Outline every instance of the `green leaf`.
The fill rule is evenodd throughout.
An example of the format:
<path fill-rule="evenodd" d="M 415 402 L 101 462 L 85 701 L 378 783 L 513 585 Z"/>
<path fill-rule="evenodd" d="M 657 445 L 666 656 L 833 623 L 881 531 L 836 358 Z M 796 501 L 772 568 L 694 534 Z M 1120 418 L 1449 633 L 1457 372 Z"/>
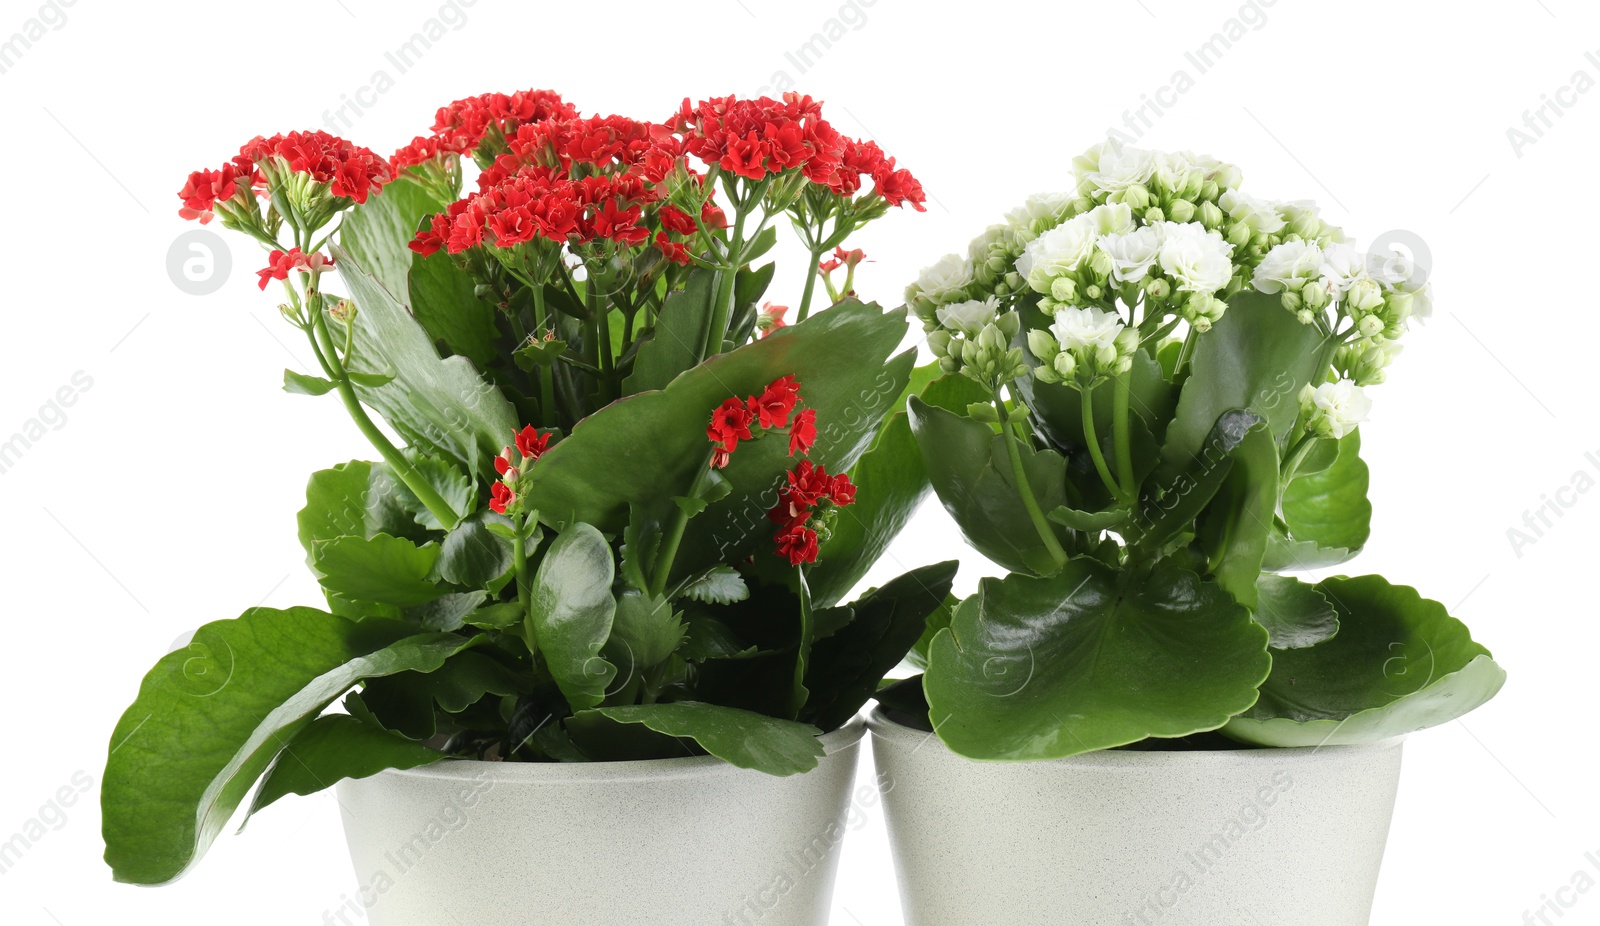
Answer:
<path fill-rule="evenodd" d="M 390 474 L 386 466 L 360 461 L 352 461 L 312 474 L 306 492 L 307 504 L 297 515 L 299 539 L 309 558 L 314 556 L 317 544 L 346 536 L 370 538 L 380 533 L 416 539 L 424 538 L 406 500 L 415 500 Z"/>
<path fill-rule="evenodd" d="M 1265 429 L 1265 418 L 1245 409 L 1233 409 L 1223 413 L 1214 424 L 1201 453 L 1191 466 L 1165 482 L 1151 481 L 1139 499 L 1139 512 L 1135 523 L 1136 545 L 1144 551 L 1157 550 L 1180 533 L 1191 530 L 1194 522 L 1217 495 L 1234 466 L 1235 455 L 1253 429 Z"/>
<path fill-rule="evenodd" d="M 1131 743 L 1149 737 L 1175 737 L 1218 728 L 1255 701 L 1257 687 L 1271 670 L 1267 632 L 1225 592 L 1189 571 L 1163 565 L 1148 573 L 1121 573 L 1087 557 L 1075 557 L 1048 579 L 1019 575 L 982 581 L 977 605 L 957 608 L 952 625 L 933 640 L 925 682 L 931 716 L 942 740 L 959 754 L 982 759 L 1025 760 L 1057 758 Z"/>
<path fill-rule="evenodd" d="M 687 628 L 665 598 L 652 598 L 630 588 L 618 597 L 610 638 L 604 648 L 608 661 L 619 667 L 619 673 L 629 676 L 642 672 L 662 663 L 675 652 L 683 641 Z"/>
<path fill-rule="evenodd" d="M 395 371 L 395 379 L 379 387 L 357 386 L 362 403 L 377 410 L 410 445 L 430 454 L 446 457 L 469 473 L 488 474 L 492 460 L 519 426 L 512 406 L 499 391 L 484 380 L 465 357 L 441 358 L 428 335 L 400 302 L 376 279 L 367 273 L 356 255 L 334 246 L 340 272 L 359 308 L 355 323 L 355 346 L 357 358 L 381 358 L 386 367 Z"/>
<path fill-rule="evenodd" d="M 1292 537 L 1295 541 L 1309 542 L 1325 550 L 1337 547 L 1357 553 L 1369 538 L 1372 507 L 1367 496 L 1369 477 L 1368 467 L 1359 455 L 1360 439 L 1359 431 L 1352 431 L 1338 441 L 1337 459 L 1323 471 L 1299 476 L 1291 480 L 1284 491 L 1282 509 Z"/>
<path fill-rule="evenodd" d="M 351 598 L 409 607 L 425 604 L 447 593 L 449 589 L 437 585 L 428 578 L 441 551 L 431 543 L 420 547 L 407 539 L 378 534 L 370 538 L 347 536 L 317 544 L 312 557 L 312 565 L 323 587 L 332 592 Z"/>
<path fill-rule="evenodd" d="M 881 558 L 927 496 L 930 484 L 906 409 L 910 396 L 920 394 L 933 405 L 983 394 L 983 388 L 970 378 L 953 373 L 940 377 L 936 363 L 914 369 L 903 396 L 869 448 L 850 471 L 851 482 L 857 486 L 856 502 L 840 509 L 831 536 L 820 545 L 818 561 L 807 570 L 807 581 L 818 607 L 831 607 L 851 592 Z"/>
<path fill-rule="evenodd" d="M 102 789 L 103 829 L 107 861 L 118 881 L 147 884 L 166 883 L 184 874 L 208 848 L 276 754 L 333 701 L 363 679 L 409 670 L 431 671 L 474 641 L 453 635 L 417 634 L 411 626 L 378 618 L 358 623 L 306 607 L 284 611 L 256 608 L 236 619 L 207 624 L 198 630 L 188 647 L 164 656 L 144 679 L 139 694 L 113 731 Z"/>
<path fill-rule="evenodd" d="M 1226 726 L 1224 733 L 1240 741 L 1271 746 L 1312 746 L 1366 743 L 1404 734 L 1459 718 L 1492 698 L 1504 684 L 1505 674 L 1485 648 L 1472 640 L 1466 626 L 1448 615 L 1442 604 L 1421 597 L 1414 588 L 1392 585 L 1379 576 L 1329 578 L 1316 586 L 1337 609 L 1339 634 L 1312 647 L 1275 652 L 1272 674 L 1261 687 L 1260 701 Z"/>
<path fill-rule="evenodd" d="M 1158 363 L 1145 351 L 1134 354 L 1130 382 L 1130 407 L 1137 419 L 1131 434 L 1143 445 L 1134 447 L 1136 473 L 1142 477 L 1154 466 L 1160 433 L 1172 416 L 1178 390 L 1165 377 Z M 1032 412 L 1033 420 L 1042 434 L 1056 447 L 1065 450 L 1085 450 L 1087 445 L 1082 424 L 1081 391 L 1074 385 L 1041 383 L 1026 375 L 1016 382 L 1018 395 Z M 1114 405 L 1114 390 L 1108 381 L 1095 387 L 1091 396 L 1099 435 L 1109 460 L 1115 461 L 1110 439 Z"/>
<path fill-rule="evenodd" d="M 662 537 L 660 521 L 650 513 L 651 506 L 635 504 L 630 506 L 630 520 L 624 531 L 621 553 L 621 571 L 625 582 L 637 590 L 646 591 L 650 588 L 649 577 L 654 565 Z"/>
<path fill-rule="evenodd" d="M 395 375 L 391 373 L 379 373 L 350 370 L 347 375 L 351 381 L 357 385 L 373 388 L 379 387 L 387 384 L 395 379 Z"/>
<path fill-rule="evenodd" d="M 486 522 L 490 520 L 505 521 L 504 517 L 490 512 L 481 512 L 473 517 L 463 521 L 445 535 L 440 547 L 437 565 L 438 574 L 444 581 L 469 588 L 490 588 L 496 591 L 513 570 L 513 546 L 511 541 L 490 531 Z"/>
<path fill-rule="evenodd" d="M 610 592 L 615 573 L 611 548 L 600 532 L 588 524 L 578 523 L 561 532 L 548 549 L 532 583 L 526 635 L 530 648 L 543 655 L 551 676 L 575 711 L 600 704 L 617 670 L 599 654 L 611 633 L 617 603 Z"/>
<path fill-rule="evenodd" d="M 775 274 L 776 266 L 772 261 L 759 267 L 752 269 L 747 266 L 737 273 L 735 285 L 735 304 L 739 307 L 753 306 L 765 294 Z"/>
<path fill-rule="evenodd" d="M 451 632 L 464 627 L 467 618 L 477 612 L 489 594 L 481 590 L 448 593 L 430 602 L 406 610 L 405 617 L 426 630 L 440 632 Z"/>
<path fill-rule="evenodd" d="M 875 693 L 886 674 L 899 664 L 924 631 L 928 616 L 938 610 L 948 594 L 960 563 L 949 561 L 915 569 L 866 594 L 850 606 L 852 620 L 830 635 L 821 637 L 813 644 L 803 686 L 811 693 L 799 718 L 824 730 L 834 730 L 850 720 Z"/>
<path fill-rule="evenodd" d="M 1196 523 L 1197 543 L 1208 555 L 1210 572 L 1215 581 L 1245 607 L 1255 609 L 1257 602 L 1257 588 L 1272 527 L 1277 497 L 1279 466 L 1276 445 L 1266 424 L 1256 424 L 1247 430 L 1232 454 L 1234 464 L 1212 502 Z"/>
<path fill-rule="evenodd" d="M 1055 569 L 1055 561 L 1036 531 L 1019 495 L 1004 440 L 990 425 L 938 408 L 915 396 L 909 402 L 910 422 L 932 485 L 969 545 L 1009 570 L 1047 574 Z M 1065 460 L 1055 451 L 1022 449 L 1024 470 L 1042 511 L 1065 507 Z M 1065 529 L 1057 534 L 1070 547 Z"/>
<path fill-rule="evenodd" d="M 669 295 L 658 313 L 652 335 L 640 348 L 632 373 L 623 382 L 624 391 L 629 394 L 662 389 L 681 373 L 695 366 L 704 347 L 716 292 L 715 272 L 705 268 L 696 268 L 690 272 L 683 288 Z"/>
<path fill-rule="evenodd" d="M 336 384 L 330 380 L 323 378 L 299 373 L 289 369 L 284 369 L 284 391 L 288 393 L 315 396 L 324 395 L 336 388 Z"/>
<path fill-rule="evenodd" d="M 1096 512 L 1086 512 L 1062 506 L 1047 513 L 1046 517 L 1050 520 L 1076 531 L 1092 533 L 1116 528 L 1125 523 L 1132 513 L 1130 508 L 1113 508 Z"/>
<path fill-rule="evenodd" d="M 249 810 L 250 816 L 289 794 L 306 795 L 318 792 L 342 780 L 366 778 L 388 769 L 408 769 L 430 764 L 445 758 L 440 752 L 347 715 L 334 714 L 319 717 L 296 735 L 274 760 L 255 795 Z"/>
<path fill-rule="evenodd" d="M 374 720 L 385 728 L 414 740 L 428 739 L 437 733 L 437 710 L 458 714 L 487 695 L 507 696 L 519 693 L 520 687 L 515 674 L 495 659 L 481 652 L 467 651 L 453 656 L 442 666 L 431 672 L 405 672 L 382 678 L 369 680 L 361 694 L 361 700 Z"/>
<path fill-rule="evenodd" d="M 528 499 L 545 523 L 556 526 L 582 521 L 612 535 L 627 527 L 630 505 L 647 506 L 687 491 L 710 455 L 705 430 L 713 410 L 727 398 L 756 394 L 784 374 L 797 376 L 807 406 L 817 411 L 819 436 L 809 458 L 832 472 L 846 471 L 867 447 L 908 376 L 914 356 L 909 352 L 884 365 L 906 330 L 904 310 L 885 313 L 876 306 L 847 302 L 736 350 L 712 358 L 675 378 L 665 390 L 645 392 L 618 400 L 582 421 L 564 441 L 550 449 L 529 474 Z M 784 435 L 777 433 L 741 445 L 721 474 L 731 483 L 731 493 L 692 521 L 674 563 L 675 580 L 718 563 L 736 561 L 772 538 L 767 515 L 786 471 L 794 465 Z"/>
<path fill-rule="evenodd" d="M 1315 587 L 1291 577 L 1263 574 L 1258 579 L 1258 603 L 1254 613 L 1256 620 L 1267 628 L 1271 639 L 1269 645 L 1274 649 L 1297 649 L 1315 645 L 1333 637 L 1339 629 L 1338 616 L 1331 602 Z"/>
<path fill-rule="evenodd" d="M 932 642 L 939 632 L 950 626 L 957 608 L 968 605 L 975 608 L 978 603 L 977 597 L 973 596 L 963 600 L 948 594 L 942 604 L 927 616 L 923 632 L 907 654 L 905 662 L 918 671 L 925 671 L 928 664 L 928 656 Z"/>
<path fill-rule="evenodd" d="M 538 340 L 522 346 L 513 352 L 513 360 L 518 367 L 529 372 L 534 372 L 543 366 L 553 365 L 566 352 L 567 342 L 557 339 L 550 340 Z"/>
<path fill-rule="evenodd" d="M 1326 371 L 1331 344 L 1314 325 L 1302 325 L 1282 307 L 1278 297 L 1246 291 L 1229 298 L 1227 311 L 1211 330 L 1199 335 L 1171 425 L 1167 428 L 1160 479 L 1168 480 L 1191 467 L 1202 456 L 1209 433 L 1220 416 L 1232 409 L 1249 409 L 1266 419 L 1275 438 L 1281 440 L 1297 420 L 1299 391 Z"/>
<path fill-rule="evenodd" d="M 362 204 L 352 207 L 342 219 L 339 228 L 339 247 L 356 257 L 378 283 L 398 300 L 409 299 L 409 281 L 416 254 L 407 247 L 426 217 L 445 210 L 449 204 L 439 200 L 428 187 L 409 179 L 389 184 Z"/>
<path fill-rule="evenodd" d="M 682 589 L 679 595 L 697 601 L 715 604 L 726 604 L 743 600 L 749 597 L 749 590 L 743 577 L 730 566 L 719 564 L 687 584 Z"/>
<path fill-rule="evenodd" d="M 575 714 L 566 723 L 580 740 L 593 739 L 607 724 L 640 725 L 671 738 L 692 740 L 708 754 L 741 768 L 753 769 L 781 777 L 811 771 L 825 752 L 815 727 L 734 708 L 690 701 L 596 708 Z"/>
<path fill-rule="evenodd" d="M 413 315 L 434 341 L 443 343 L 450 352 L 468 358 L 481 370 L 488 369 L 499 357 L 501 336 L 495 306 L 478 296 L 475 281 L 450 255 L 441 251 L 426 257 L 412 252 L 409 280 L 409 304 Z"/>

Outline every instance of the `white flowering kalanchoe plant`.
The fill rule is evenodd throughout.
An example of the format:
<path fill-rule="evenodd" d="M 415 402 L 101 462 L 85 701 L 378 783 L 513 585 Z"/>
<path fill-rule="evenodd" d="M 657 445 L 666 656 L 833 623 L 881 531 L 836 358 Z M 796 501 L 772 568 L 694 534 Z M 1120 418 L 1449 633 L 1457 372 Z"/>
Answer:
<path fill-rule="evenodd" d="M 923 271 L 906 295 L 945 374 L 911 402 L 912 425 L 935 489 L 971 545 L 1011 572 L 946 610 L 947 627 L 930 629 L 913 656 L 925 677 L 887 690 L 884 701 L 932 717 L 944 741 L 961 754 L 994 759 L 1046 758 L 1215 730 L 1247 743 L 1285 746 L 1364 742 L 1435 724 L 1475 708 L 1498 691 L 1504 673 L 1442 606 L 1375 576 L 1306 582 L 1281 573 L 1343 563 L 1366 544 L 1371 514 L 1358 428 L 1371 406 L 1364 389 L 1382 382 L 1411 320 L 1429 315 L 1432 297 L 1422 269 L 1400 254 L 1364 252 L 1306 201 L 1273 202 L 1244 193 L 1240 169 L 1204 155 L 1139 150 L 1107 141 L 1074 160 L 1074 191 L 1034 196 L 972 242 L 966 255 L 948 254 Z"/>

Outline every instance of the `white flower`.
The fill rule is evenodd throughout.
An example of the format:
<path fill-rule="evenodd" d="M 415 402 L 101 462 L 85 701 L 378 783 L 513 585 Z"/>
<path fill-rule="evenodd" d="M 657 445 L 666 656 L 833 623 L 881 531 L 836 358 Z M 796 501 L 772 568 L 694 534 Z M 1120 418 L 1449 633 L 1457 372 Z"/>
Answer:
<path fill-rule="evenodd" d="M 1094 307 L 1068 307 L 1057 310 L 1054 323 L 1049 327 L 1060 346 L 1066 350 L 1074 350 L 1091 355 L 1105 349 L 1115 350 L 1115 342 L 1125 326 L 1117 314 Z"/>
<path fill-rule="evenodd" d="M 920 272 L 916 285 L 917 289 L 924 298 L 935 304 L 942 304 L 958 300 L 965 295 L 965 289 L 973 281 L 973 266 L 971 261 L 956 254 L 948 254 Z"/>
<path fill-rule="evenodd" d="M 1272 248 L 1263 258 L 1254 273 L 1252 281 L 1255 288 L 1262 293 L 1275 294 L 1287 289 L 1298 292 L 1303 285 L 1321 274 L 1323 262 L 1321 248 L 1313 241 L 1294 240 L 1282 243 Z"/>
<path fill-rule="evenodd" d="M 1062 274 L 1074 272 L 1092 253 L 1097 236 L 1089 214 L 1076 217 L 1042 234 L 1027 244 L 1016 264 L 1017 271 L 1036 291 L 1049 293 L 1051 279 Z"/>
<path fill-rule="evenodd" d="M 939 324 L 946 329 L 962 333 L 969 337 L 976 337 L 978 332 L 996 319 L 998 312 L 998 299 L 992 296 L 985 300 L 972 300 L 941 306 L 935 312 Z"/>
<path fill-rule="evenodd" d="M 1058 224 L 1075 198 L 1075 194 L 1071 192 L 1033 194 L 1028 197 L 1024 204 L 1006 213 L 1005 218 L 1008 225 L 1026 234 L 1030 240 L 1042 226 Z"/>
<path fill-rule="evenodd" d="M 1199 223 L 1169 223 L 1164 223 L 1164 238 L 1158 258 L 1162 271 L 1176 282 L 1179 290 L 1194 293 L 1212 294 L 1224 287 L 1232 277 L 1231 247 L 1218 233 L 1206 231 Z"/>
<path fill-rule="evenodd" d="M 1083 216 L 1088 222 L 1096 235 L 1125 234 L 1135 231 L 1138 227 L 1135 221 L 1130 207 L 1122 203 L 1108 203 L 1095 207 Z"/>
<path fill-rule="evenodd" d="M 1432 310 L 1431 285 L 1427 281 L 1426 269 L 1421 267 L 1411 258 L 1396 250 L 1369 253 L 1367 257 L 1367 274 L 1380 283 L 1384 291 L 1409 294 L 1413 297 L 1409 304 L 1411 317 L 1428 318 Z"/>
<path fill-rule="evenodd" d="M 1190 172 L 1202 169 L 1196 156 L 1190 152 L 1181 151 L 1177 152 L 1159 152 L 1155 155 L 1153 176 L 1156 182 L 1170 190 L 1177 191 L 1184 187 Z"/>
<path fill-rule="evenodd" d="M 1165 237 L 1164 223 L 1140 228 L 1130 233 L 1105 235 L 1099 238 L 1097 244 L 1110 260 L 1112 265 L 1111 276 L 1115 281 L 1125 283 L 1142 281 L 1158 257 Z"/>
<path fill-rule="evenodd" d="M 1257 233 L 1274 234 L 1282 230 L 1287 222 L 1275 203 L 1257 199 L 1233 189 L 1226 189 L 1218 199 L 1218 205 L 1231 218 L 1246 225 Z"/>
<path fill-rule="evenodd" d="M 1330 296 L 1336 298 L 1347 290 L 1358 280 L 1366 276 L 1365 261 L 1361 253 L 1353 244 L 1346 242 L 1333 242 L 1321 247 L 1323 259 L 1322 280 Z"/>
<path fill-rule="evenodd" d="M 1116 195 L 1135 185 L 1145 184 L 1150 180 L 1155 169 L 1155 155 L 1151 151 L 1109 144 L 1100 151 L 1096 169 L 1085 174 L 1084 179 L 1091 184 L 1098 193 Z"/>
<path fill-rule="evenodd" d="M 1302 411 L 1307 417 L 1309 428 L 1323 438 L 1341 439 L 1365 420 L 1370 411 L 1371 403 L 1362 389 L 1349 379 L 1342 379 L 1333 383 L 1324 383 L 1314 387 L 1308 384 L 1301 392 L 1300 399 Z"/>

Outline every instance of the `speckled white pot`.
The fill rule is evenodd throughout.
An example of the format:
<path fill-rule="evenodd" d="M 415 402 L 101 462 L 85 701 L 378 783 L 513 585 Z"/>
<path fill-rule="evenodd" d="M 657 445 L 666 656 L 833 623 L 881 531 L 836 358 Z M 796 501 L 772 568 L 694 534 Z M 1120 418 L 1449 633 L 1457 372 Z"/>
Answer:
<path fill-rule="evenodd" d="M 929 734 L 897 724 L 879 712 L 871 717 L 872 739 L 907 926 L 1367 926 L 1398 784 L 1402 744 L 1398 738 L 1369 746 L 1184 752 L 1111 751 L 1036 763 L 984 763 L 958 756 Z"/>
<path fill-rule="evenodd" d="M 829 754 L 809 773 L 779 779 L 707 758 L 581 764 L 550 764 L 450 761 L 411 771 L 387 771 L 367 779 L 341 781 L 336 788 L 360 888 L 327 921 L 393 926 L 822 926 L 827 923 L 838 858 L 864 726 L 859 720 L 822 738 Z"/>

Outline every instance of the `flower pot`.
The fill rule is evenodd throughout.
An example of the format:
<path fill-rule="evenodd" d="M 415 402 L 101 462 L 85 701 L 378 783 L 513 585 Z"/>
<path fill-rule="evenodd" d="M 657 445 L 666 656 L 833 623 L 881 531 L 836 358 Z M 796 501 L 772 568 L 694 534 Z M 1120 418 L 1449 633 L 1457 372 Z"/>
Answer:
<path fill-rule="evenodd" d="M 1349 926 L 1367 925 L 1398 783 L 1401 739 L 1361 746 L 1166 752 L 1115 750 L 1035 763 L 985 763 L 957 756 L 932 735 L 897 723 L 878 710 L 869 722 L 907 926 Z"/>
<path fill-rule="evenodd" d="M 858 720 L 821 738 L 828 753 L 810 773 L 781 778 L 741 769 L 709 757 L 580 764 L 502 763 L 454 760 L 410 771 L 386 771 L 367 779 L 340 781 L 337 790 L 359 885 L 327 922 L 364 922 L 376 926 L 750 926 L 825 926 L 864 724 Z"/>

